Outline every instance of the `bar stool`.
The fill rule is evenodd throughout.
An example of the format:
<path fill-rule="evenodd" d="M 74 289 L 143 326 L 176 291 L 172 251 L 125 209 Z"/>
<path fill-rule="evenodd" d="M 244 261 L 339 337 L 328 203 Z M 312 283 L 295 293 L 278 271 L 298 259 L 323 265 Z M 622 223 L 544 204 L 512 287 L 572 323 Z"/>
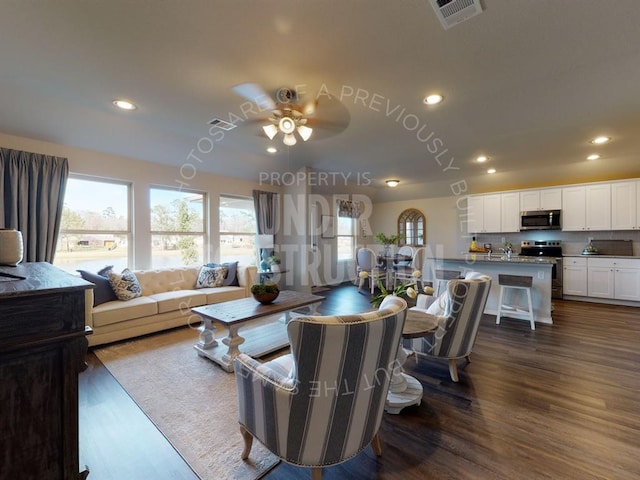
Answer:
<path fill-rule="evenodd" d="M 435 269 L 435 276 L 436 284 L 434 285 L 435 295 L 436 297 L 443 293 L 446 289 L 449 280 L 455 279 L 459 279 L 461 275 L 461 271 L 451 270 L 443 270 Z"/>
<path fill-rule="evenodd" d="M 498 306 L 498 310 L 496 318 L 496 324 L 500 324 L 501 316 L 511 316 L 518 315 L 527 317 L 530 322 L 531 330 L 535 330 L 535 325 L 531 292 L 533 277 L 529 276 L 511 275 L 498 274 L 498 281 L 500 288 Z M 511 289 L 516 291 L 521 290 L 525 291 L 528 303 L 528 307 L 526 310 L 521 306 L 512 305 L 503 303 L 504 294 L 506 289 Z"/>

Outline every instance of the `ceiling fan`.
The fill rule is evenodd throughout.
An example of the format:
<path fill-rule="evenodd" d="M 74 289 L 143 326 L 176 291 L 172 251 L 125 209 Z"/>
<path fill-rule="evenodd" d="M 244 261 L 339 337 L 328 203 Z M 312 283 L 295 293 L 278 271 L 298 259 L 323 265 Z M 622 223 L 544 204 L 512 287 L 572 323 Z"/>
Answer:
<path fill-rule="evenodd" d="M 348 124 L 350 116 L 345 107 L 333 96 L 325 94 L 309 101 L 302 102 L 296 90 L 287 87 L 279 88 L 272 97 L 259 85 L 255 83 L 245 83 L 233 87 L 234 92 L 257 105 L 261 111 L 270 111 L 270 117 L 252 120 L 262 124 L 262 130 L 271 141 L 280 132 L 283 136 L 283 144 L 290 146 L 296 145 L 298 136 L 305 142 L 313 136 L 321 138 L 338 133 L 344 130 Z M 321 111 L 332 117 L 323 119 L 316 116 L 318 103 L 322 103 Z"/>

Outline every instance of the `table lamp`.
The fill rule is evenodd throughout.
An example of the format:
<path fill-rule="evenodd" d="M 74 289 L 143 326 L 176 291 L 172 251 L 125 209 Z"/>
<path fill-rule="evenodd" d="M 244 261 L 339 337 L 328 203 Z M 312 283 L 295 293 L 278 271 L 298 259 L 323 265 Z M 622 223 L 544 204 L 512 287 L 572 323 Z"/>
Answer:
<path fill-rule="evenodd" d="M 261 260 L 260 265 L 260 271 L 269 271 L 269 265 L 267 261 L 268 255 L 268 249 L 272 249 L 274 246 L 273 234 L 260 234 L 256 236 L 256 247 L 260 249 L 260 256 Z"/>

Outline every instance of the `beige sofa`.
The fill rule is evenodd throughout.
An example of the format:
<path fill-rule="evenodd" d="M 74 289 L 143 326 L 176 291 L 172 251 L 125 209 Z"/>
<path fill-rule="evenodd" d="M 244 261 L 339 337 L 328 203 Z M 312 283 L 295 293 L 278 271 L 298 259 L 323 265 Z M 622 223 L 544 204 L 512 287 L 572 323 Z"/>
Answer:
<path fill-rule="evenodd" d="M 256 281 L 257 270 L 255 266 L 237 266 L 237 275 L 240 286 L 229 286 L 195 289 L 200 267 L 167 268 L 155 270 L 146 270 L 134 271 L 142 290 L 142 296 L 127 301 L 113 300 L 93 307 L 93 290 L 87 290 L 86 306 L 86 325 L 93 329 L 93 333 L 88 338 L 90 347 L 138 336 L 184 325 L 198 325 L 201 319 L 190 311 L 192 307 L 250 297 L 250 286 Z"/>

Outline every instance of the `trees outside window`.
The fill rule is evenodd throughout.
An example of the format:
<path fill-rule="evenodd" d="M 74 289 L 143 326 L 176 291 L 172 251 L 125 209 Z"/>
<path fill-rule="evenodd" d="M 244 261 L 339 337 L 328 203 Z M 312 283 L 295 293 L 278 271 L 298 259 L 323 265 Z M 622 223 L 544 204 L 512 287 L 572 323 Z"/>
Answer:
<path fill-rule="evenodd" d="M 152 267 L 157 268 L 170 266 L 191 265 L 203 263 L 205 239 L 205 193 L 195 192 L 159 187 L 151 187 L 150 192 L 150 204 L 152 244 Z"/>
<path fill-rule="evenodd" d="M 256 233 L 256 222 L 253 198 L 225 195 L 220 195 L 219 218 L 220 250 L 220 262 L 239 261 L 243 264 L 256 264 L 256 255 L 254 246 Z"/>
<path fill-rule="evenodd" d="M 115 270 L 120 271 L 129 265 L 129 247 L 131 235 L 130 212 L 130 185 L 123 182 L 80 176 L 71 176 L 67 182 L 59 237 L 54 260 L 54 265 L 71 272 L 81 269 L 95 272 L 107 265 L 113 265 Z"/>

